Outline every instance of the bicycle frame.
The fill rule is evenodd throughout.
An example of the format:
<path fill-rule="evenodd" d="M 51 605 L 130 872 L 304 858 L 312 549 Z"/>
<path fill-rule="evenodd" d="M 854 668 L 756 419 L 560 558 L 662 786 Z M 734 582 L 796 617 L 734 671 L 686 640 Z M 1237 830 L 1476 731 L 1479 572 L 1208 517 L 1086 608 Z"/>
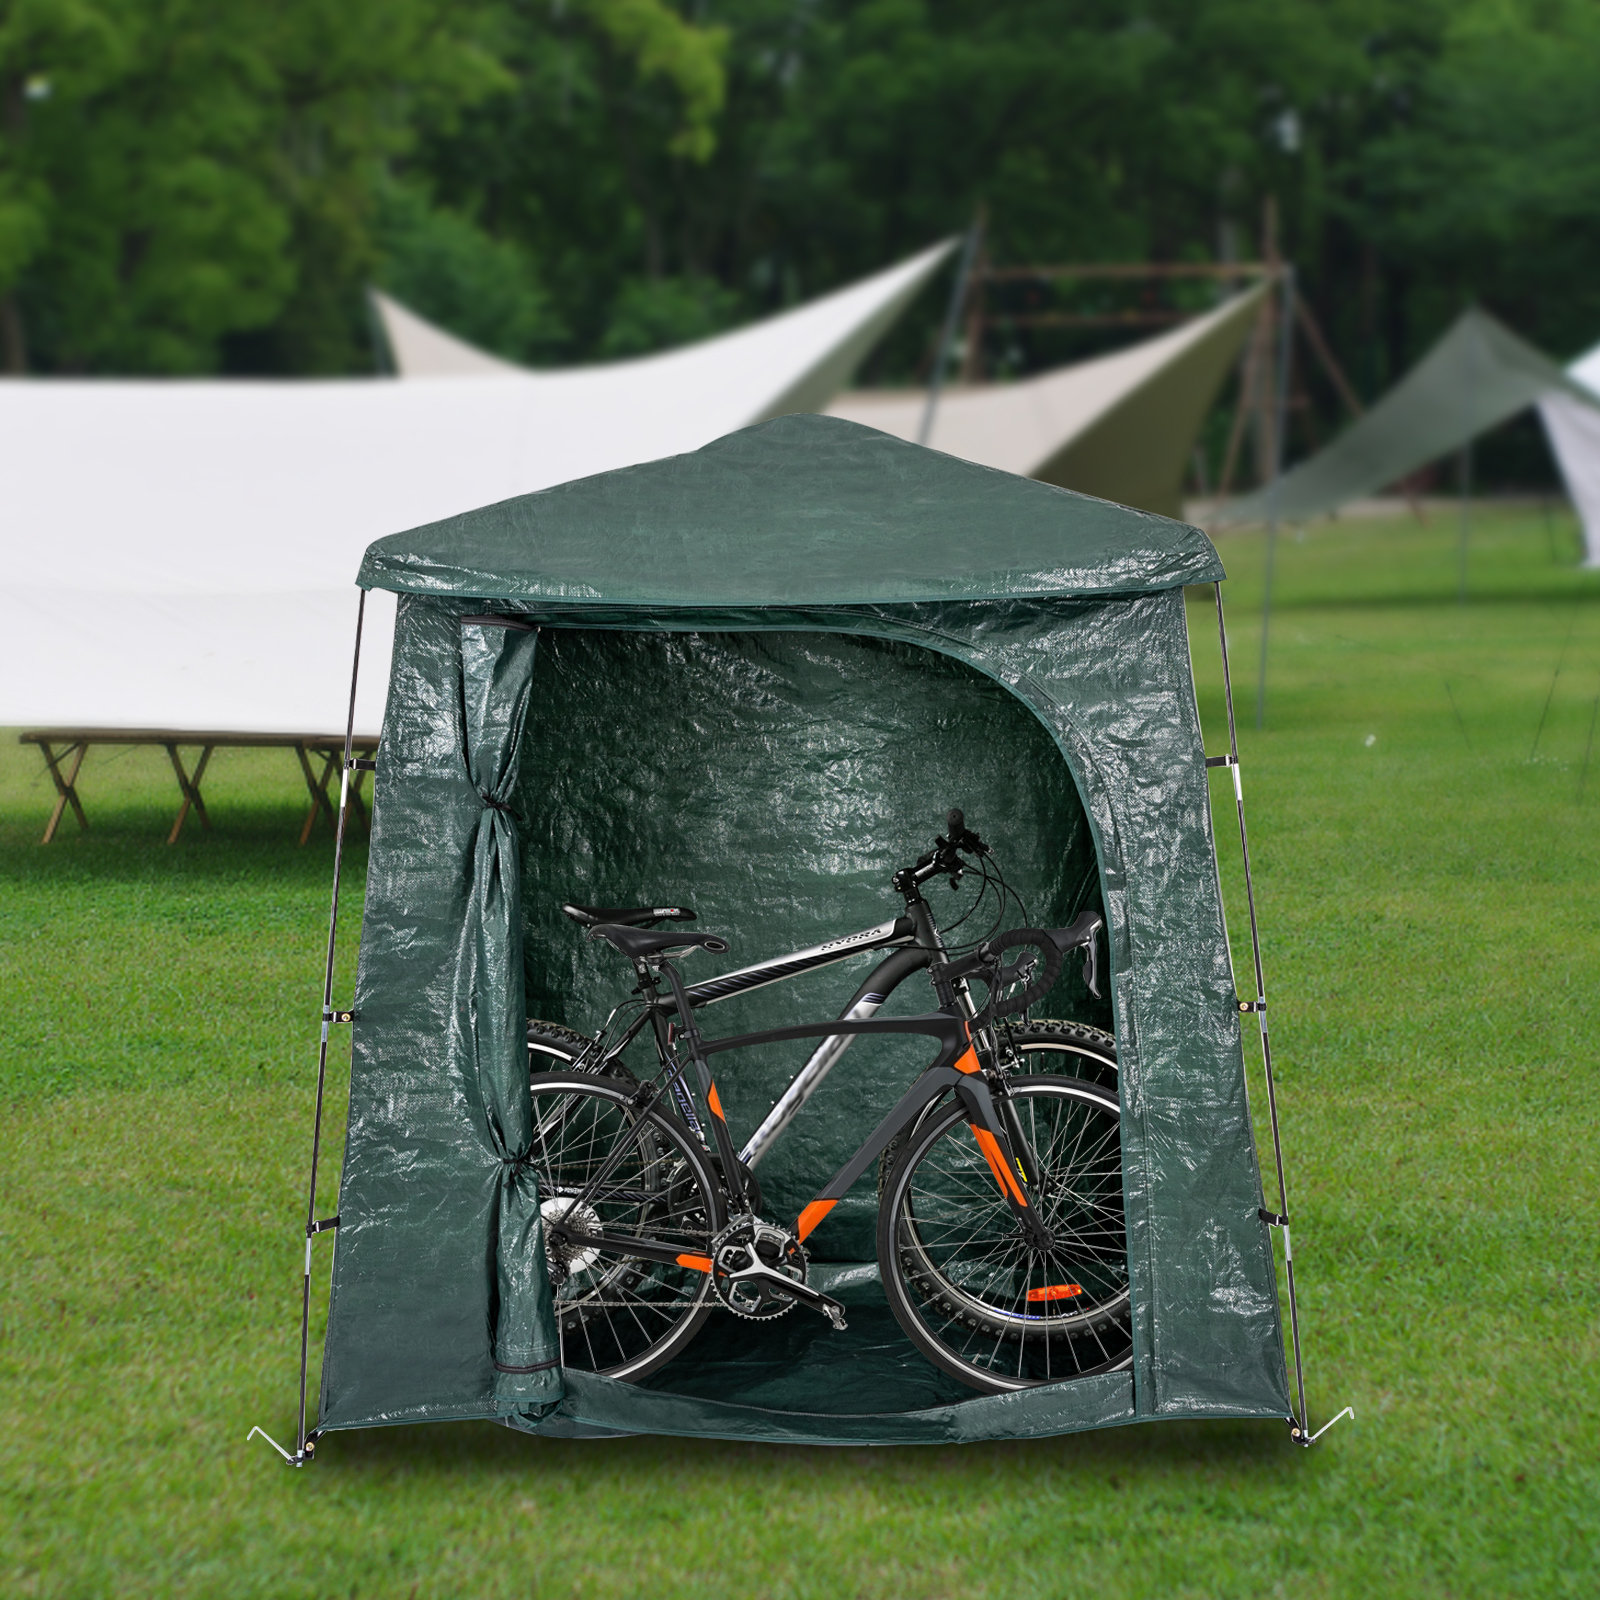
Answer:
<path fill-rule="evenodd" d="M 734 1209 L 744 1210 L 748 1199 L 707 1057 L 713 1054 L 775 1042 L 818 1037 L 852 1037 L 862 1034 L 928 1034 L 939 1040 L 939 1053 L 857 1150 L 801 1212 L 794 1231 L 803 1243 L 899 1132 L 913 1125 L 928 1103 L 954 1089 L 999 1190 L 1021 1225 L 1037 1243 L 1048 1244 L 1048 1235 L 1028 1200 L 1029 1179 L 1036 1166 L 1033 1151 L 1015 1145 L 1020 1133 L 1013 1117 L 1004 1120 L 984 1078 L 965 1018 L 943 1011 L 913 1017 L 892 1019 L 846 1019 L 781 1028 L 711 1040 L 701 1038 L 691 1019 L 687 1032 L 704 1099 L 711 1112 L 715 1142 Z M 701 1271 L 712 1271 L 711 1257 L 683 1253 L 675 1246 L 636 1236 L 582 1231 L 565 1220 L 599 1195 L 627 1146 L 620 1144 L 551 1228 L 573 1242 Z M 670 988 L 688 998 L 677 972 L 663 963 Z M 650 1015 L 660 1017 L 660 999 L 652 993 Z M 669 1056 L 669 1067 L 681 1075 L 681 1066 Z"/>
<path fill-rule="evenodd" d="M 848 1049 L 859 1031 L 842 1025 L 872 1019 L 902 982 L 944 955 L 944 943 L 926 903 L 919 896 L 908 904 L 908 913 L 870 928 L 684 986 L 691 1007 L 697 1009 L 826 967 L 871 949 L 888 949 L 891 953 L 869 972 L 839 1013 L 838 1025 L 788 1037 L 821 1037 L 818 1045 L 736 1156 L 748 1168 L 753 1168 L 789 1126 Z M 651 1020 L 648 1007 L 631 1021 L 616 1044 L 603 1052 L 600 1066 L 617 1059 Z M 672 1080 L 679 1111 L 693 1132 L 705 1134 L 692 1101 L 677 1078 Z M 974 1012 L 964 983 L 955 986 L 959 1005 L 970 1021 Z M 669 1041 L 658 1041 L 665 1064 Z"/>

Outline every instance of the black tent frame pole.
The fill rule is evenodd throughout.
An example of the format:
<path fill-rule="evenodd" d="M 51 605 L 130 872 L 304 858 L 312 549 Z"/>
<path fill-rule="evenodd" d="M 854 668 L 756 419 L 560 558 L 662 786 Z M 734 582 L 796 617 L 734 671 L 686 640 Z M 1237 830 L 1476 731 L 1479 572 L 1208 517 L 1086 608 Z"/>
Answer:
<path fill-rule="evenodd" d="M 1255 1003 L 1240 1001 L 1240 1012 L 1254 1012 L 1258 1023 L 1278 1188 L 1279 1209 L 1275 1218 L 1264 1214 L 1262 1219 L 1281 1229 L 1283 1236 L 1298 1411 L 1298 1419 L 1292 1422 L 1292 1434 L 1297 1442 L 1307 1446 L 1311 1441 L 1307 1410 L 1285 1172 L 1269 1034 L 1265 982 L 1242 789 L 1233 696 L 1220 581 L 1213 584 L 1218 624 L 1229 738 L 1229 752 L 1224 762 L 1231 770 L 1235 794 L 1256 988 Z"/>
<path fill-rule="evenodd" d="M 336 1017 L 332 1004 L 342 854 L 348 810 L 348 790 L 353 757 L 353 730 L 365 604 L 367 589 L 360 590 L 335 844 L 335 854 L 326 955 L 311 1159 L 308 1187 L 300 1346 L 297 1446 L 291 1464 L 301 1466 L 311 1457 L 315 1446 L 307 1431 L 307 1393 L 312 1246 L 315 1235 L 326 1228 L 316 1218 L 317 1184 L 329 1041 L 331 1024 L 336 1020 L 349 1020 L 349 1013 Z"/>

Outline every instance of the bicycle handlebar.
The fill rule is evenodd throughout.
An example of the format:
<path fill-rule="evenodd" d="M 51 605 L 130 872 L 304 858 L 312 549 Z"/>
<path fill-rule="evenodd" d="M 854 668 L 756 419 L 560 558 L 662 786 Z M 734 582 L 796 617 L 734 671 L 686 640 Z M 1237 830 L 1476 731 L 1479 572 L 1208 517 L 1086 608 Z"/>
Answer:
<path fill-rule="evenodd" d="M 1074 948 L 1085 948 L 1084 978 L 1092 993 L 1099 998 L 1097 936 L 1104 922 L 1097 912 L 1084 912 L 1069 928 L 1048 930 L 1028 928 L 1015 929 L 989 940 L 968 956 L 944 965 L 940 976 L 948 980 L 977 976 L 989 989 L 987 1002 L 973 1019 L 973 1026 L 981 1026 L 995 1018 L 1026 1010 L 1048 993 L 1058 979 L 1066 953 Z M 1042 971 L 1020 959 L 1007 966 L 1001 959 L 1006 950 L 1024 946 L 1034 948 L 1042 959 Z M 1027 977 L 1032 978 L 1019 991 L 1003 998 L 1003 991 Z"/>
<path fill-rule="evenodd" d="M 962 855 L 988 856 L 991 849 L 977 834 L 966 826 L 964 814 L 960 808 L 951 808 L 947 814 L 945 835 L 935 837 L 934 849 L 919 857 L 913 867 L 901 869 L 895 876 L 897 888 L 903 879 L 907 886 L 917 886 L 934 877 L 949 874 L 954 879 L 967 869 L 967 863 L 961 859 Z"/>

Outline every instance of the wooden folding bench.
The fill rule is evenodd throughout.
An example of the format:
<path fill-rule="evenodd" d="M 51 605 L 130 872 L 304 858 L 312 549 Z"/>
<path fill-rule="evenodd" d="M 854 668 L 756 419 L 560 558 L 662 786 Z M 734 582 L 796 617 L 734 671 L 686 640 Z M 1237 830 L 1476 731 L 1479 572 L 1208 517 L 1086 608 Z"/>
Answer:
<path fill-rule="evenodd" d="M 336 826 L 337 812 L 329 787 L 340 774 L 346 742 L 343 735 L 140 729 L 59 728 L 23 731 L 19 742 L 39 746 L 58 795 L 41 842 L 51 842 L 69 805 L 83 830 L 89 827 L 76 784 L 85 754 L 91 745 L 158 746 L 167 751 L 179 786 L 181 802 L 166 842 L 175 844 L 192 810 L 207 831 L 211 826 L 200 787 L 212 753 L 219 748 L 286 748 L 296 752 L 311 800 L 300 831 L 299 844 L 307 843 L 319 814 Z M 352 740 L 352 768 L 346 799 L 364 828 L 368 822 L 361 789 L 378 747 L 377 737 L 363 736 Z M 191 770 L 185 770 L 183 747 L 200 750 Z"/>

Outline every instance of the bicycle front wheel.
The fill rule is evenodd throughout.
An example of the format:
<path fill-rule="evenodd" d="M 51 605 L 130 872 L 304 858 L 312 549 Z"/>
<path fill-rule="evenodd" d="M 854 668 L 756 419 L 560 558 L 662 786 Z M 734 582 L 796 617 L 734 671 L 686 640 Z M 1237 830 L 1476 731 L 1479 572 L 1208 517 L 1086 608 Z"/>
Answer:
<path fill-rule="evenodd" d="M 564 1239 L 558 1230 L 563 1222 L 582 1235 L 647 1240 L 688 1256 L 705 1257 L 723 1220 L 720 1192 L 697 1142 L 684 1126 L 661 1109 L 635 1106 L 632 1085 L 586 1074 L 537 1072 L 530 1079 L 534 1132 L 531 1161 L 537 1175 L 563 1365 L 626 1379 L 643 1377 L 676 1356 L 698 1332 L 713 1304 L 710 1274 L 690 1267 L 647 1260 L 617 1248 Z"/>
<path fill-rule="evenodd" d="M 1117 1095 L 1095 1084 L 1069 1078 L 1035 1077 L 1009 1080 L 1010 1099 L 1033 1156 L 1030 1199 L 1052 1237 L 1047 1249 L 1032 1244 L 995 1184 L 994 1176 L 959 1105 L 944 1105 L 915 1128 L 884 1189 L 879 1211 L 878 1250 L 884 1293 L 907 1336 L 938 1366 L 984 1393 L 1006 1392 L 1124 1367 L 1131 1359 L 1131 1326 Z"/>

